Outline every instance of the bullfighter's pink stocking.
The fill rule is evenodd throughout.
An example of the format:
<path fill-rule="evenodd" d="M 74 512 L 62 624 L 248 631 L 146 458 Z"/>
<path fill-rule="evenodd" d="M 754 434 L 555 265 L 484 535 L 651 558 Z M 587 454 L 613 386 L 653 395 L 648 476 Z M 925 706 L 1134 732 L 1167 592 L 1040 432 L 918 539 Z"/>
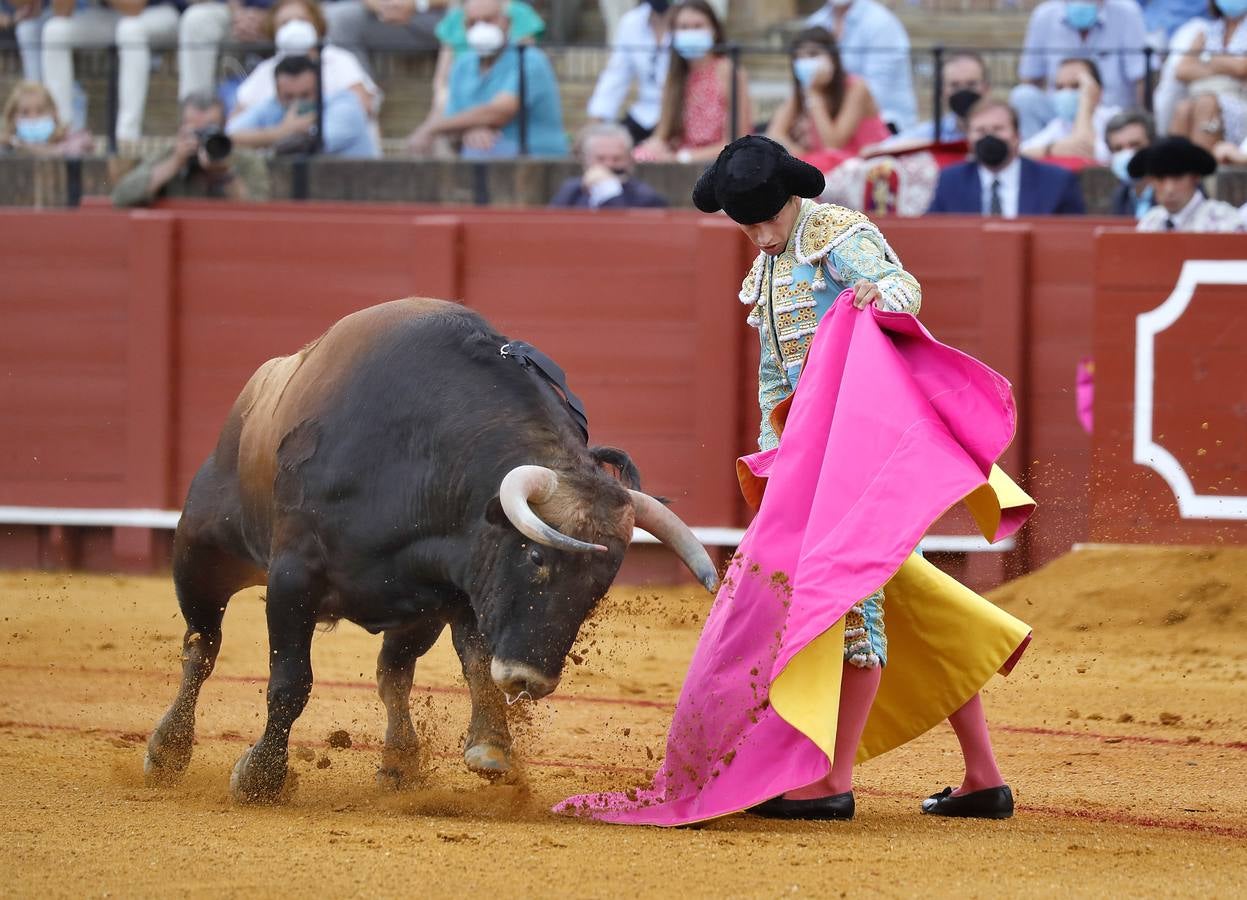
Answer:
<path fill-rule="evenodd" d="M 882 668 L 878 666 L 867 668 L 845 663 L 843 669 L 834 753 L 831 770 L 828 776 L 820 781 L 797 790 L 787 792 L 784 796 L 788 799 L 808 799 L 839 794 L 852 790 L 855 755 L 872 705 L 880 683 Z"/>
<path fill-rule="evenodd" d="M 948 717 L 961 747 L 965 764 L 965 776 L 962 784 L 953 794 L 957 795 L 1004 785 L 1004 780 L 995 758 L 980 695 L 976 693 L 966 704 Z"/>

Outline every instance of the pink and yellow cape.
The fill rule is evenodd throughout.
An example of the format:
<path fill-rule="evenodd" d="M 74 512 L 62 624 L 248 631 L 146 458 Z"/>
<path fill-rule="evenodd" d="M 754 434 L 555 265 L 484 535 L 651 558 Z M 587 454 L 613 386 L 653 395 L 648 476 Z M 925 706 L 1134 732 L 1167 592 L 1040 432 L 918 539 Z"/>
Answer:
<path fill-rule="evenodd" d="M 924 533 L 951 506 L 964 500 L 985 537 L 994 542 L 1015 532 L 1033 509 L 1033 501 L 994 465 L 1015 434 L 1015 409 L 1008 380 L 972 358 L 935 340 L 911 314 L 855 310 L 846 291 L 822 321 L 808 355 L 778 448 L 741 459 L 738 466 L 746 496 L 762 502 L 724 578 L 692 659 L 668 735 L 665 757 L 649 788 L 571 797 L 554 810 L 619 823 L 674 826 L 730 814 L 826 776 L 833 753 L 843 659 L 845 612 L 883 585 L 889 660 L 858 751 L 859 762 L 880 755 L 922 734 L 963 705 L 998 671 L 1007 674 L 1029 641 L 1030 628 L 913 553 Z"/>

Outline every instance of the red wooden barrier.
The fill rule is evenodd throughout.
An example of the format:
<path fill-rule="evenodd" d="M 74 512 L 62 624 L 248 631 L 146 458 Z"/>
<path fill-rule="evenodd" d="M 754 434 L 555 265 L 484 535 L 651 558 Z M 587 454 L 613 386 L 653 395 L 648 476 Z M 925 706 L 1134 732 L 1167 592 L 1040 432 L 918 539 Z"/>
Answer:
<path fill-rule="evenodd" d="M 241 385 L 264 359 L 293 351 L 345 313 L 382 300 L 417 294 L 459 299 L 489 317 L 503 332 L 530 340 L 561 361 L 590 409 L 594 442 L 617 444 L 633 452 L 651 490 L 677 499 L 679 512 L 694 525 L 741 525 L 749 518 L 735 487 L 732 460 L 757 440 L 756 339 L 735 296 L 753 251 L 734 225 L 685 211 L 648 211 L 616 216 L 545 210 L 281 204 L 249 207 L 190 201 L 136 214 L 91 207 L 72 213 L 0 212 L 0 248 L 6 273 L 0 415 L 7 434 L 0 449 L 0 505 L 177 507 Z M 1076 219 L 1004 223 L 945 217 L 935 220 L 885 220 L 879 224 L 924 288 L 923 320 L 936 336 L 985 360 L 1013 380 L 1022 416 L 1018 437 L 1005 462 L 1041 501 L 1041 512 L 1008 564 L 1014 568 L 1048 559 L 1085 537 L 1087 438 L 1075 420 L 1073 390 L 1076 360 L 1090 351 L 1094 221 Z M 161 556 L 165 545 L 145 532 L 85 532 L 80 541 L 59 542 L 56 529 L 0 529 L 0 562 L 32 564 L 58 559 L 92 566 Z M 1003 571 L 998 555 L 984 555 L 970 567 L 973 582 L 997 581 Z M 940 529 L 970 532 L 969 523 L 952 517 Z"/>
<path fill-rule="evenodd" d="M 1097 242 L 1095 352 L 1096 356 L 1095 463 L 1091 508 L 1091 538 L 1107 542 L 1247 543 L 1247 384 L 1243 376 L 1247 355 L 1247 235 L 1158 235 L 1104 234 Z"/>

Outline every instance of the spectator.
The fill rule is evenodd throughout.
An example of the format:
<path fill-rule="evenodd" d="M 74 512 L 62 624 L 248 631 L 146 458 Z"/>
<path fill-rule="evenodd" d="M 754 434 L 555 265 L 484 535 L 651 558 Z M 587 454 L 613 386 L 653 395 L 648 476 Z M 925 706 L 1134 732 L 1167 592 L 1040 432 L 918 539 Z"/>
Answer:
<path fill-rule="evenodd" d="M 941 172 L 933 200 L 928 212 L 977 214 L 1015 218 L 1019 216 L 1085 213 L 1085 205 L 1077 177 L 1071 171 L 1019 157 L 1020 139 L 1017 112 L 1003 102 L 992 98 L 984 98 L 969 111 L 967 138 L 973 147 L 974 161 L 949 167 Z"/>
<path fill-rule="evenodd" d="M 346 92 L 353 93 L 371 121 L 374 141 L 379 145 L 379 131 L 375 124 L 382 100 L 380 90 L 352 53 L 332 44 L 317 48 L 327 31 L 320 3 L 315 0 L 276 0 L 270 11 L 266 33 L 276 44 L 277 53 L 257 65 L 238 88 L 235 105 L 230 115 L 232 121 L 250 108 L 265 104 L 274 98 L 276 91 L 275 71 L 281 60 L 289 55 L 304 55 L 320 62 L 322 91 L 326 100 Z"/>
<path fill-rule="evenodd" d="M 1074 58 L 1063 62 L 1058 69 L 1051 101 L 1056 115 L 1048 125 L 1022 144 L 1021 153 L 1032 158 L 1076 158 L 1108 165 L 1111 161 L 1108 147 L 1103 137 L 1107 122 L 1120 111 L 1100 103 L 1103 95 L 1100 72 L 1095 62 L 1088 59 Z"/>
<path fill-rule="evenodd" d="M 721 23 L 711 6 L 704 0 L 680 0 L 670 10 L 671 46 L 663 91 L 661 115 L 653 135 L 636 148 L 634 155 L 638 160 L 682 163 L 715 159 L 725 143 L 733 139 L 731 109 L 733 64 L 722 51 L 725 38 Z M 738 67 L 736 86 L 737 105 L 735 117 L 739 128 L 747 128 L 753 119 L 747 77 L 743 67 Z"/>
<path fill-rule="evenodd" d="M 606 29 L 607 41 L 613 45 L 621 42 L 623 21 L 637 5 L 637 0 L 598 0 L 600 9 Z M 728 13 L 728 0 L 709 0 L 721 22 L 726 21 Z M 670 0 L 656 0 L 652 3 L 648 0 L 642 0 L 641 6 L 650 5 L 661 15 L 666 12 L 670 5 Z"/>
<path fill-rule="evenodd" d="M 188 95 L 181 103 L 181 122 L 174 147 L 141 162 L 118 183 L 112 194 L 113 204 L 119 207 L 145 206 L 162 197 L 211 197 L 234 200 L 267 200 L 269 195 L 268 173 L 264 161 L 252 154 L 235 150 L 223 134 L 224 110 L 219 100 L 209 93 Z"/>
<path fill-rule="evenodd" d="M 356 92 L 346 90 L 324 96 L 322 140 L 318 144 L 315 133 L 317 96 L 316 63 L 307 56 L 283 56 L 274 69 L 275 95 L 231 118 L 226 131 L 238 146 L 250 149 L 267 149 L 279 154 L 317 152 L 349 158 L 380 158 L 380 150 L 365 109 Z"/>
<path fill-rule="evenodd" d="M 1138 219 L 1154 204 L 1154 190 L 1146 178 L 1133 178 L 1129 175 L 1128 164 L 1135 154 L 1152 143 L 1156 136 L 1152 117 L 1146 111 L 1135 110 L 1117 114 L 1105 126 L 1105 140 L 1111 155 L 1110 167 L 1120 182 L 1113 195 L 1111 211 L 1113 215 L 1128 216 Z"/>
<path fill-rule="evenodd" d="M 1075 57 L 1094 59 L 1102 76 L 1103 104 L 1113 107 L 1132 108 L 1142 103 L 1142 83 L 1146 68 L 1144 49 L 1146 37 L 1142 13 L 1136 0 L 1046 0 L 1033 10 L 1028 24 L 1024 50 L 1019 63 L 1019 77 L 1024 83 L 1016 86 L 1010 94 L 1010 104 L 1019 112 L 1022 139 L 1030 139 L 1056 116 L 1048 89 L 1054 85 L 1058 70 L 1065 60 Z"/>
<path fill-rule="evenodd" d="M 94 148 L 94 140 L 88 132 L 71 130 L 60 119 L 51 95 L 43 85 L 36 82 L 22 81 L 16 85 L 6 101 L 0 126 L 0 150 L 40 156 L 80 156 L 91 153 Z"/>
<path fill-rule="evenodd" d="M 1182 32 L 1181 43 L 1175 38 L 1175 63 L 1171 73 L 1187 96 L 1177 102 L 1168 133 L 1186 137 L 1210 151 L 1223 140 L 1239 144 L 1247 135 L 1247 28 L 1242 27 L 1247 14 L 1247 0 L 1215 0 L 1210 6 L 1211 21 L 1198 22 Z"/>
<path fill-rule="evenodd" d="M 108 6 L 94 3 L 75 10 L 75 0 L 50 0 L 53 14 L 45 23 L 41 33 L 43 78 L 53 97 L 62 121 L 73 121 L 74 86 L 73 51 L 80 48 L 116 46 L 119 60 L 116 135 L 120 141 L 137 141 L 141 136 L 151 65 L 150 47 L 154 44 L 172 46 L 176 40 L 179 12 L 174 0 L 107 0 Z"/>
<path fill-rule="evenodd" d="M 436 138 L 444 136 L 460 141 L 462 157 L 475 159 L 512 157 L 520 153 L 520 118 L 524 118 L 528 153 L 546 156 L 563 156 L 567 151 L 557 79 L 547 57 L 536 47 L 519 48 L 508 44 L 509 19 L 504 12 L 503 0 L 467 0 L 464 9 L 468 26 L 467 39 L 473 51 L 456 59 L 450 72 L 449 95 L 444 113 L 435 108 L 409 138 L 410 149 L 416 153 L 429 153 Z M 524 96 L 520 95 L 520 61 L 524 66 Z"/>
<path fill-rule="evenodd" d="M 45 23 L 52 15 L 51 5 L 45 5 L 42 0 L 0 0 L 0 32 L 12 31 L 17 43 L 22 63 L 23 80 L 42 82 L 42 30 Z M 83 7 L 80 1 L 77 8 Z"/>
<path fill-rule="evenodd" d="M 1229 142 L 1221 142 L 1213 150 L 1214 157 L 1219 164 L 1238 166 L 1247 166 L 1247 140 L 1244 140 L 1239 146 Z"/>
<path fill-rule="evenodd" d="M 179 98 L 193 94 L 214 91 L 217 83 L 217 65 L 220 46 L 227 38 L 238 44 L 260 44 L 273 39 L 269 25 L 269 11 L 273 0 L 191 0 L 182 15 L 178 27 L 178 48 Z"/>
<path fill-rule="evenodd" d="M 406 54 L 431 53 L 439 48 L 436 30 L 447 13 L 450 0 L 338 0 L 327 4 L 324 10 L 328 25 L 329 39 L 336 45 L 353 52 L 362 64 L 368 67 L 368 50 L 398 51 Z"/>
<path fill-rule="evenodd" d="M 794 37 L 791 47 L 792 92 L 774 114 L 766 133 L 767 137 L 783 145 L 788 151 L 825 172 L 831 171 L 847 158 L 857 156 L 861 149 L 886 139 L 890 133 L 865 82 L 845 72 L 834 38 L 826 29 L 816 27 L 801 31 Z"/>
<path fill-rule="evenodd" d="M 881 110 L 883 118 L 896 133 L 913 126 L 917 118 L 917 106 L 912 83 L 909 37 L 902 23 L 886 6 L 876 0 L 830 0 L 804 22 L 807 27 L 822 27 L 831 33 L 838 43 L 846 71 L 864 79 Z"/>
<path fill-rule="evenodd" d="M 1143 216 L 1136 228 L 1142 232 L 1181 231 L 1188 232 L 1235 232 L 1244 230 L 1238 209 L 1229 204 L 1207 198 L 1201 188 L 1201 179 L 1214 174 L 1217 162 L 1208 151 L 1185 138 L 1171 136 L 1162 139 L 1137 153 L 1128 166 L 1129 176 L 1136 178 L 1149 178 L 1155 190 L 1156 205 Z"/>
<path fill-rule="evenodd" d="M 965 117 L 971 107 L 991 90 L 989 74 L 983 57 L 975 51 L 955 51 L 942 64 L 942 94 L 945 111 L 941 119 L 940 141 L 956 141 L 965 139 Z M 915 146 L 928 144 L 935 140 L 934 121 L 926 120 L 901 131 L 885 144 L 883 149 L 898 149 L 911 144 Z"/>
<path fill-rule="evenodd" d="M 622 123 L 629 131 L 634 142 L 644 141 L 653 133 L 661 114 L 662 88 L 666 78 L 670 44 L 665 14 L 669 6 L 668 0 L 647 0 L 622 16 L 612 39 L 612 53 L 606 66 L 601 73 L 588 104 L 588 117 L 598 121 L 612 121 L 616 119 L 630 89 L 635 88 L 635 98 Z"/>
<path fill-rule="evenodd" d="M 449 75 L 454 62 L 465 56 L 471 57 L 474 53 L 468 43 L 464 7 L 457 5 L 450 9 L 439 23 L 435 33 L 440 44 L 434 78 L 434 100 L 432 109 L 440 113 L 444 112 L 449 95 Z M 511 44 L 535 45 L 538 38 L 545 33 L 546 23 L 533 7 L 522 0 L 505 0 L 504 12 L 509 22 L 508 39 Z"/>
<path fill-rule="evenodd" d="M 614 122 L 592 124 L 583 129 L 576 143 L 576 151 L 584 170 L 582 177 L 569 179 L 563 183 L 549 204 L 553 207 L 608 208 L 649 207 L 666 207 L 668 202 L 649 185 L 633 177 L 635 165 L 632 157 L 633 141 L 627 128 Z"/>

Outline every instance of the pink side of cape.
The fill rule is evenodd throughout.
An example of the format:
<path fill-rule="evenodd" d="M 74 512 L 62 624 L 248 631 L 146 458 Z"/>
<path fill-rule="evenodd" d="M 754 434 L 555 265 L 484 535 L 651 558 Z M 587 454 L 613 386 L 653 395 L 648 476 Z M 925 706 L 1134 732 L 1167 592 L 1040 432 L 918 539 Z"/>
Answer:
<path fill-rule="evenodd" d="M 746 533 L 714 603 L 689 668 L 669 732 L 665 758 L 649 789 L 571 797 L 554 810 L 618 823 L 680 825 L 735 812 L 824 776 L 830 764 L 822 750 L 778 715 L 768 702 L 769 687 L 791 658 L 844 615 L 851 605 L 885 584 L 941 513 L 984 483 L 992 465 L 1013 438 L 1016 414 L 1007 380 L 962 352 L 938 343 L 911 314 L 855 310 L 846 291 L 823 319 L 811 348 L 778 450 L 744 458 L 753 472 L 770 477 L 760 510 Z M 1021 525 L 1021 517 L 1005 517 L 997 540 Z"/>

